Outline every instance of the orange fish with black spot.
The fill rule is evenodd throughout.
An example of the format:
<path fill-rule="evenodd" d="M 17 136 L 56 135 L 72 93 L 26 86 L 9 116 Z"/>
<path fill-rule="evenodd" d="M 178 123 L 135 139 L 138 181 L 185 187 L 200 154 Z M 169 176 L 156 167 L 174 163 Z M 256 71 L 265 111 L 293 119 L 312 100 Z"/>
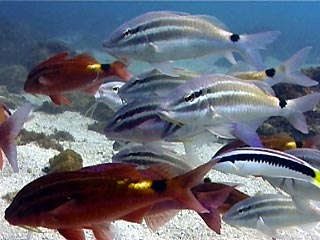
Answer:
<path fill-rule="evenodd" d="M 199 213 L 207 213 L 207 209 L 201 205 L 191 191 L 190 188 L 201 182 L 204 176 L 214 166 L 215 162 L 210 161 L 187 173 L 168 179 L 158 179 L 139 170 L 136 165 L 124 163 L 110 163 L 82 169 L 77 171 L 53 173 L 39 178 L 25 186 L 16 196 L 11 204 L 5 211 L 5 219 L 13 225 L 32 227 L 43 227 L 51 229 L 57 229 L 61 235 L 70 240 L 85 240 L 83 229 L 91 229 L 98 240 L 112 239 L 110 228 L 110 222 L 121 219 L 133 222 L 140 222 L 152 205 L 163 201 L 174 200 L 182 204 L 185 208 L 193 210 Z M 164 166 L 158 166 L 158 172 L 164 175 L 171 170 Z"/>
<path fill-rule="evenodd" d="M 65 104 L 70 106 L 73 102 L 63 95 L 75 91 L 79 91 L 94 95 L 99 88 L 108 77 L 118 77 L 124 80 L 130 80 L 131 75 L 125 64 L 119 61 L 116 61 L 110 64 L 101 64 L 93 57 L 87 53 L 83 53 L 72 57 L 70 57 L 68 52 L 63 52 L 52 57 L 33 68 L 30 72 L 24 85 L 24 89 L 27 93 L 36 94 L 48 95 L 55 104 L 60 105 Z"/>
<path fill-rule="evenodd" d="M 18 108 L 12 115 L 8 108 L 4 104 L 0 102 L 0 170 L 2 170 L 4 166 L 4 157 L 2 153 L 3 152 L 15 172 L 18 172 L 17 153 L 15 139 L 19 133 L 24 124 L 27 120 L 29 114 L 33 106 L 29 103 L 27 103 Z"/>

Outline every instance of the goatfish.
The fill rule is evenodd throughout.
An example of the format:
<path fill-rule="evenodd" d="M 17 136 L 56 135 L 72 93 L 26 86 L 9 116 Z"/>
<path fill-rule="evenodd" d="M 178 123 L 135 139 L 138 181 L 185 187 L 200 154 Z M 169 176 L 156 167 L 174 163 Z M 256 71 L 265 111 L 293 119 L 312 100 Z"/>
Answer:
<path fill-rule="evenodd" d="M 266 148 L 268 148 L 281 151 L 285 151 L 298 148 L 316 148 L 316 147 L 320 142 L 319 136 L 313 136 L 301 141 L 297 141 L 287 133 L 283 132 L 282 133 L 276 134 L 270 136 L 266 136 L 260 135 L 259 137 L 263 146 Z M 242 141 L 238 139 L 234 140 L 220 148 L 216 153 L 215 156 L 216 156 L 224 152 L 226 152 L 236 148 L 244 147 L 248 147 L 249 146 Z"/>
<path fill-rule="evenodd" d="M 17 160 L 17 149 L 15 139 L 18 135 L 24 124 L 27 120 L 30 113 L 32 109 L 32 105 L 30 103 L 26 103 L 21 106 L 11 115 L 10 111 L 4 104 L 0 102 L 0 170 L 2 170 L 4 166 L 4 157 L 2 151 L 8 160 L 14 172 L 18 172 L 19 170 Z"/>
<path fill-rule="evenodd" d="M 93 114 L 96 108 L 99 103 L 102 103 L 106 105 L 114 112 L 115 112 L 122 107 L 125 103 L 120 97 L 118 94 L 120 88 L 125 84 L 124 81 L 120 80 L 113 80 L 105 83 L 101 85 L 97 91 L 94 96 L 96 101 L 87 111 L 85 115 L 86 115 L 91 112 L 91 116 Z"/>
<path fill-rule="evenodd" d="M 279 30 L 253 34 L 238 34 L 230 32 L 224 24 L 219 20 L 212 16 L 198 15 L 192 15 L 188 13 L 167 11 L 155 11 L 146 13 L 136 17 L 121 25 L 110 34 L 103 43 L 103 48 L 110 54 L 115 57 L 124 61 L 137 60 L 150 63 L 161 72 L 173 76 L 177 76 L 170 66 L 170 61 L 186 59 L 192 59 L 210 54 L 215 55 L 219 57 L 223 56 L 232 64 L 236 63 L 232 52 L 237 52 L 249 63 L 260 69 L 262 68 L 262 60 L 258 50 L 263 49 L 269 44 L 273 43 L 280 34 Z"/>
<path fill-rule="evenodd" d="M 158 147 L 145 145 L 130 145 L 118 151 L 119 152 L 112 156 L 112 162 L 119 163 L 129 163 L 136 164 L 140 167 L 144 169 L 156 164 L 165 163 L 169 165 L 177 174 L 182 174 L 191 170 L 196 166 L 199 165 L 199 162 L 194 162 L 194 160 L 190 158 L 184 156 L 180 156 L 175 152 L 171 150 L 162 147 Z"/>
<path fill-rule="evenodd" d="M 314 86 L 318 84 L 318 82 L 308 77 L 301 71 L 301 67 L 312 47 L 305 47 L 297 52 L 287 60 L 275 68 L 269 68 L 262 71 L 256 71 L 252 66 L 250 67 L 249 65 L 239 61 L 234 65 L 232 67 L 228 73 L 233 76 L 245 80 L 262 80 L 270 86 L 273 86 L 280 83 L 286 83 L 298 85 L 306 87 Z"/>
<path fill-rule="evenodd" d="M 297 179 L 287 178 L 263 177 L 264 180 L 268 181 L 271 185 L 284 191 L 291 195 L 294 200 L 300 204 L 304 201 L 309 200 L 320 201 L 320 191 L 319 187 L 315 184 L 307 181 Z M 303 160 L 315 168 L 320 169 L 320 151 L 316 149 L 301 148 L 299 149 L 295 149 L 287 150 L 285 153 L 290 154 Z"/>
<path fill-rule="evenodd" d="M 41 177 L 28 184 L 20 190 L 9 207 L 5 211 L 5 219 L 12 225 L 35 227 L 43 227 L 51 229 L 57 229 L 61 235 L 68 239 L 84 239 L 83 228 L 92 229 L 96 237 L 101 236 L 97 239 L 110 239 L 109 222 L 122 219 L 139 222 L 151 206 L 162 201 L 175 200 L 182 204 L 187 208 L 200 213 L 205 213 L 209 211 L 200 204 L 189 189 L 200 183 L 204 176 L 214 166 L 215 162 L 210 161 L 187 173 L 175 177 L 161 178 L 156 178 L 150 174 L 145 174 L 137 169 L 136 165 L 130 164 L 109 163 L 85 168 L 76 171 L 52 173 Z M 157 175 L 169 176 L 170 169 L 164 164 L 157 167 Z"/>
<path fill-rule="evenodd" d="M 256 229 L 271 237 L 275 238 L 279 236 L 276 230 L 290 227 L 319 222 L 320 220 L 320 214 L 319 209 L 313 208 L 306 212 L 296 208 L 290 197 L 278 194 L 267 194 L 258 196 L 250 197 L 237 203 L 226 212 L 222 216 L 223 221 L 234 226 L 239 226 Z"/>
<path fill-rule="evenodd" d="M 260 148 L 245 147 L 243 148 L 235 149 L 231 151 L 223 153 L 212 158 L 212 160 L 217 160 L 217 163 L 214 169 L 226 173 L 230 173 L 242 176 L 253 176 L 274 177 L 278 177 L 298 179 L 313 183 L 320 188 L 320 170 L 317 169 L 301 159 L 289 154 L 279 151 L 270 149 Z"/>
<path fill-rule="evenodd" d="M 48 95 L 55 104 L 60 105 L 64 104 L 69 105 L 73 103 L 66 97 L 63 94 L 75 91 L 81 91 L 90 94 L 95 94 L 98 89 L 108 76 L 109 77 L 115 76 L 128 81 L 131 77 L 131 75 L 127 69 L 125 64 L 119 61 L 116 61 L 110 64 L 99 64 L 96 59 L 87 53 L 83 53 L 72 57 L 70 57 L 68 52 L 63 52 L 52 57 L 34 67 L 28 75 L 24 87 L 24 89 L 27 93 Z"/>
<path fill-rule="evenodd" d="M 154 69 L 146 71 L 131 79 L 122 86 L 119 90 L 119 96 L 123 99 L 128 102 L 132 101 L 138 98 L 154 96 L 163 97 L 167 96 L 170 91 L 177 86 L 187 81 L 191 80 L 200 76 L 200 74 L 195 72 L 183 69 L 177 68 L 172 69 L 178 76 L 174 77 L 164 74 L 158 70 Z"/>
<path fill-rule="evenodd" d="M 264 89 L 253 83 L 247 82 L 231 76 L 220 74 L 209 74 L 200 77 L 180 85 L 171 91 L 162 101 L 158 109 L 159 117 L 176 124 L 192 124 L 201 126 L 206 128 L 213 133 L 223 138 L 238 138 L 250 146 L 258 147 L 262 147 L 259 137 L 256 130 L 265 120 L 272 116 L 284 116 L 295 128 L 304 133 L 308 133 L 308 127 L 303 112 L 311 110 L 320 100 L 320 93 L 314 93 L 294 99 L 288 100 L 275 97 L 271 88 L 266 85 Z"/>

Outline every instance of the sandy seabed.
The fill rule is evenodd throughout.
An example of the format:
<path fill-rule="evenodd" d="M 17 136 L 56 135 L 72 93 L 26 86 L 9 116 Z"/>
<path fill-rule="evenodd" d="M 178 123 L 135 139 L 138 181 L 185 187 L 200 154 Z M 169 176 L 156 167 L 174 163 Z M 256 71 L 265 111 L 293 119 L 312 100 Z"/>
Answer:
<path fill-rule="evenodd" d="M 223 240 L 238 239 L 242 240 L 247 239 L 272 239 L 257 231 L 245 228 L 238 229 L 222 223 L 221 235 L 218 235 L 207 227 L 201 218 L 194 212 L 185 210 L 180 212 L 176 217 L 156 232 L 152 232 L 145 224 L 135 224 L 122 221 L 118 221 L 114 223 L 116 234 L 116 239 L 131 240 L 173 240 L 177 239 L 192 240 L 207 240 L 212 239 Z M 77 113 L 73 112 L 66 112 L 62 114 L 50 115 L 38 112 L 33 112 L 34 118 L 25 124 L 25 129 L 48 134 L 53 133 L 55 129 L 69 132 L 74 138 L 75 142 L 60 142 L 65 149 L 70 148 L 81 154 L 84 161 L 84 166 L 92 165 L 110 161 L 112 154 L 112 149 L 113 141 L 109 141 L 105 136 L 95 132 L 87 130 L 88 124 L 93 123 L 94 120 L 84 117 Z M 13 173 L 11 168 L 7 163 L 3 171 L 0 172 L 0 192 L 1 196 L 20 189 L 29 182 L 43 175 L 42 168 L 48 165 L 48 160 L 60 152 L 54 150 L 41 148 L 35 143 L 31 143 L 23 146 L 18 146 L 18 158 L 20 173 Z M 4 211 L 9 205 L 7 201 L 1 198 L 0 201 L 0 240 L 20 240 L 24 239 L 37 240 L 57 240 L 64 239 L 54 230 L 40 228 L 41 233 L 33 233 L 28 239 L 28 230 L 18 227 L 10 226 L 4 218 Z M 238 177 L 233 175 L 228 175 L 214 171 L 211 171 L 209 175 L 213 181 L 224 182 L 241 183 L 239 189 L 251 195 L 262 193 L 275 193 L 275 191 L 271 186 L 260 179 Z M 315 235 L 320 229 L 319 225 L 312 231 L 306 232 L 296 228 L 279 232 L 283 239 L 295 239 L 299 240 L 304 239 L 320 239 Z M 221 145 L 219 144 L 213 144 L 210 146 L 204 146 L 199 152 L 200 158 L 204 161 L 208 161 Z M 181 145 L 174 145 L 174 149 L 182 154 L 182 150 Z M 94 239 L 89 230 L 87 233 L 87 239 Z"/>

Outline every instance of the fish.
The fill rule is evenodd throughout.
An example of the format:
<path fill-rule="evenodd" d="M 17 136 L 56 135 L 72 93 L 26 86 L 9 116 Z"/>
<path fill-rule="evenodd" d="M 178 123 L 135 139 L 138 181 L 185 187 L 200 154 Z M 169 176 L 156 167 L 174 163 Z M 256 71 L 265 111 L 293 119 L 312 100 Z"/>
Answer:
<path fill-rule="evenodd" d="M 65 104 L 70 106 L 73 102 L 63 95 L 63 94 L 75 91 L 81 91 L 90 94 L 95 94 L 98 89 L 108 76 L 109 77 L 116 76 L 127 81 L 131 78 L 131 74 L 128 70 L 125 64 L 119 61 L 116 61 L 110 64 L 99 64 L 96 59 L 87 53 L 83 53 L 72 57 L 70 57 L 68 52 L 63 52 L 52 57 L 34 67 L 28 74 L 24 87 L 25 92 L 33 94 L 37 94 L 48 95 L 55 104 L 60 105 Z"/>
<path fill-rule="evenodd" d="M 16 110 L 12 115 L 8 108 L 2 103 L 0 103 L 0 134 L 0 170 L 2 170 L 4 166 L 4 159 L 2 154 L 2 150 L 3 151 L 11 166 L 14 172 L 17 173 L 19 170 L 17 159 L 17 149 L 15 139 L 18 135 L 24 124 L 28 119 L 28 117 L 33 107 L 31 103 L 25 103 Z"/>
<path fill-rule="evenodd" d="M 169 75 L 164 74 L 158 70 L 154 69 L 148 70 L 142 73 L 131 79 L 122 86 L 119 90 L 119 96 L 123 99 L 128 102 L 135 100 L 137 98 L 148 97 L 152 96 L 163 97 L 167 96 L 170 91 L 177 86 L 189 80 L 191 80 L 200 76 L 200 74 L 189 70 L 178 68 L 173 68 L 173 71 L 177 74 L 176 78 Z"/>
<path fill-rule="evenodd" d="M 104 49 L 111 55 L 123 61 L 137 60 L 149 63 L 163 73 L 173 76 L 177 76 L 170 66 L 170 61 L 186 59 L 192 59 L 204 56 L 210 54 L 220 57 L 224 56 L 227 60 L 233 64 L 236 62 L 232 53 L 237 52 L 249 63 L 260 69 L 262 68 L 262 59 L 259 53 L 259 49 L 265 49 L 267 45 L 273 43 L 280 35 L 280 31 L 272 31 L 253 34 L 237 34 L 229 31 L 225 25 L 219 20 L 213 16 L 199 15 L 192 15 L 188 13 L 168 11 L 151 11 L 138 16 L 126 22 L 114 30 L 105 40 L 102 45 Z"/>
<path fill-rule="evenodd" d="M 123 106 L 111 116 L 104 130 L 105 136 L 109 139 L 119 141 L 119 140 L 152 145 L 156 143 L 169 142 L 179 142 L 183 143 L 186 153 L 190 159 L 195 159 L 199 158 L 195 154 L 194 148 L 202 144 L 207 140 L 214 143 L 217 139 L 210 133 L 209 135 L 207 130 L 195 125 L 178 125 L 164 120 L 159 117 L 157 110 L 162 99 L 161 97 L 151 97 L 146 100 L 143 98 L 137 99 Z"/>
<path fill-rule="evenodd" d="M 312 47 L 308 46 L 308 47 L 303 48 L 297 52 L 287 60 L 275 68 L 269 68 L 262 71 L 257 71 L 251 66 L 239 61 L 234 65 L 232 67 L 228 73 L 233 76 L 245 80 L 261 80 L 270 86 L 273 86 L 280 83 L 286 83 L 309 87 L 318 85 L 318 82 L 308 77 L 301 71 L 301 67 Z"/>
<path fill-rule="evenodd" d="M 109 81 L 101 85 L 97 91 L 94 96 L 96 101 L 87 111 L 85 115 L 86 115 L 91 112 L 91 116 L 99 103 L 102 103 L 106 105 L 114 112 L 115 112 L 119 109 L 124 105 L 125 105 L 125 101 L 122 100 L 118 94 L 120 88 L 125 84 L 124 81 L 120 80 L 117 80 L 113 81 Z"/>
<path fill-rule="evenodd" d="M 320 201 L 320 190 L 316 184 L 297 179 L 287 178 L 263 177 L 263 179 L 267 181 L 276 188 L 278 188 L 291 195 L 293 199 L 297 202 L 298 200 L 298 205 L 302 201 L 304 202 L 309 200 Z M 316 149 L 301 148 L 297 149 L 293 149 L 285 151 L 288 154 L 290 154 L 303 160 L 315 168 L 320 169 L 320 151 Z"/>
<path fill-rule="evenodd" d="M 290 227 L 319 222 L 320 220 L 320 214 L 319 209 L 313 208 L 309 211 L 302 211 L 296 208 L 295 204 L 292 202 L 291 198 L 280 194 L 265 194 L 263 195 L 251 197 L 237 203 L 226 212 L 222 216 L 223 221 L 228 224 L 234 226 L 238 226 L 256 229 L 273 238 L 279 237 L 277 230 Z"/>
<path fill-rule="evenodd" d="M 314 146 L 320 142 L 318 138 L 316 137 L 311 137 L 306 139 L 302 141 L 297 141 L 287 133 L 283 132 L 269 136 L 265 136 L 261 135 L 259 137 L 263 146 L 266 148 L 268 148 L 281 151 L 285 151 L 298 148 L 310 147 Z M 233 149 L 243 147 L 247 147 L 249 146 L 242 141 L 238 139 L 234 140 L 220 148 L 215 154 L 215 156 Z"/>
<path fill-rule="evenodd" d="M 226 173 L 230 173 L 242 176 L 252 176 L 275 177 L 291 178 L 306 181 L 313 183 L 320 188 L 320 170 L 312 166 L 301 159 L 287 153 L 275 150 L 263 148 L 244 147 L 244 148 L 235 149 L 225 153 L 215 156 L 210 160 L 216 160 L 218 161 L 214 168 L 216 170 Z"/>
<path fill-rule="evenodd" d="M 41 177 L 24 186 L 18 193 L 11 204 L 5 211 L 5 219 L 12 225 L 34 227 L 43 227 L 51 229 L 56 229 L 67 239 L 83 239 L 83 228 L 94 229 L 95 235 L 100 234 L 106 237 L 101 239 L 110 239 L 110 233 L 106 227 L 113 221 L 122 219 L 140 223 L 144 215 L 152 205 L 168 200 L 176 200 L 186 207 L 199 213 L 205 213 L 209 211 L 200 204 L 189 189 L 200 183 L 204 176 L 214 165 L 215 161 L 210 161 L 182 175 L 171 177 L 169 167 L 165 164 L 157 166 L 158 175 L 169 176 L 166 178 L 156 179 L 138 170 L 136 165 L 131 164 L 109 163 L 88 167 L 75 171 L 53 173 Z"/>
<path fill-rule="evenodd" d="M 208 74 L 182 84 L 175 88 L 162 101 L 158 109 L 158 113 L 161 118 L 175 124 L 192 124 L 201 126 L 208 129 L 212 133 L 221 137 L 231 139 L 238 138 L 250 146 L 257 147 L 263 147 L 256 130 L 265 120 L 272 116 L 283 116 L 298 130 L 304 133 L 308 133 L 308 126 L 303 113 L 313 109 L 315 105 L 319 103 L 320 99 L 320 93 L 316 92 L 294 99 L 286 100 L 282 98 L 278 98 L 273 95 L 273 91 L 270 87 L 262 88 L 253 83 L 247 82 L 231 76 L 222 74 Z"/>
<path fill-rule="evenodd" d="M 220 234 L 221 224 L 221 220 L 220 213 L 225 211 L 225 208 L 230 209 L 232 205 L 230 204 L 235 198 L 237 203 L 242 200 L 243 194 L 237 190 L 232 186 L 216 183 L 202 183 L 192 188 L 191 190 L 194 195 L 201 204 L 206 207 L 210 211 L 207 213 L 198 213 L 200 217 L 204 220 L 208 227 L 214 231 L 218 234 Z M 183 205 L 176 201 L 168 200 L 153 205 L 148 211 L 144 217 L 144 219 L 148 227 L 154 231 L 163 225 L 176 215 L 179 211 L 185 209 Z"/>
<path fill-rule="evenodd" d="M 163 147 L 158 147 L 146 145 L 130 145 L 118 151 L 119 152 L 112 156 L 112 162 L 119 163 L 130 163 L 137 164 L 140 168 L 144 169 L 156 164 L 164 163 L 169 164 L 172 169 L 178 174 L 182 174 L 187 172 L 191 170 L 202 162 L 197 162 L 192 159 L 185 156 L 178 155 L 177 153 L 171 150 L 167 149 Z"/>

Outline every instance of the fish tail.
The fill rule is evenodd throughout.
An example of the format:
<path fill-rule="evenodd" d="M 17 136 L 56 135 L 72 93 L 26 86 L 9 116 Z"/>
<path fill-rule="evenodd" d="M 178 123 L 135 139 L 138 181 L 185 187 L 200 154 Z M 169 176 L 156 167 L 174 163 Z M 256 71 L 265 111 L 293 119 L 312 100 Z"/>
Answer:
<path fill-rule="evenodd" d="M 0 127 L 0 148 L 2 149 L 14 171 L 14 172 L 18 172 L 17 153 L 15 139 L 19 133 L 27 119 L 30 112 L 32 108 L 32 106 L 30 103 L 26 103 L 16 110 L 14 114 L 9 117 Z"/>
<path fill-rule="evenodd" d="M 314 182 L 320 189 L 320 171 L 318 169 L 314 169 L 315 173 Z"/>
<path fill-rule="evenodd" d="M 316 136 L 311 137 L 307 139 L 304 141 L 303 142 L 303 147 L 305 148 L 320 149 L 320 135 L 316 135 Z"/>
<path fill-rule="evenodd" d="M 280 99 L 280 105 L 282 104 L 284 111 L 284 115 L 293 126 L 298 130 L 304 133 L 308 133 L 308 126 L 306 120 L 306 119 L 303 113 L 311 110 L 319 103 L 320 99 L 320 93 L 313 93 L 295 99 L 284 101 L 282 102 Z"/>
<path fill-rule="evenodd" d="M 212 168 L 215 165 L 216 161 L 210 161 L 182 175 L 180 175 L 169 180 L 168 184 L 170 188 L 170 192 L 174 196 L 176 200 L 183 204 L 187 208 L 193 210 L 199 213 L 207 213 L 208 209 L 204 208 L 201 204 L 195 197 L 190 190 L 190 188 L 198 184 L 202 181 L 204 177 Z"/>
<path fill-rule="evenodd" d="M 318 84 L 318 82 L 309 78 L 305 74 L 301 72 L 301 67 L 310 51 L 312 47 L 309 46 L 302 49 L 289 58 L 286 62 L 282 63 L 276 70 L 276 75 L 273 77 L 269 79 L 275 83 L 271 85 L 274 85 L 278 83 L 287 83 L 294 84 L 307 87 L 314 86 Z"/>
<path fill-rule="evenodd" d="M 279 37 L 280 33 L 279 31 L 269 31 L 267 32 L 258 33 L 252 34 L 246 34 L 240 35 L 239 46 L 240 47 L 239 51 L 245 61 L 253 66 L 258 70 L 262 70 L 263 68 L 263 63 L 262 58 L 259 52 L 260 49 L 265 49 L 267 45 L 272 43 Z"/>

